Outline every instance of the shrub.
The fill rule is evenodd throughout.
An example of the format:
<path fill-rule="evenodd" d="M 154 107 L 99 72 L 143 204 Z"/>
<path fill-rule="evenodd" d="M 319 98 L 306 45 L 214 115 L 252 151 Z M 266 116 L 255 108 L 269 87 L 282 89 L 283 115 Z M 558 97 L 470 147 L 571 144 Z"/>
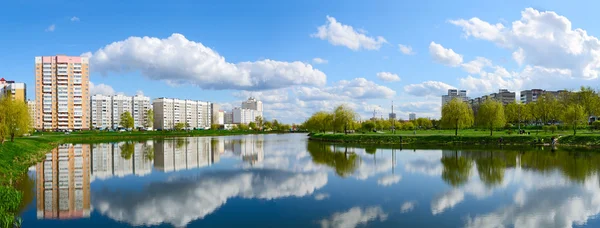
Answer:
<path fill-rule="evenodd" d="M 548 130 L 552 132 L 550 133 L 554 133 L 557 129 L 557 126 L 555 125 L 550 125 L 552 126 L 548 126 Z"/>
<path fill-rule="evenodd" d="M 505 128 L 506 129 L 512 129 L 513 127 L 513 125 L 509 123 L 506 123 Z"/>

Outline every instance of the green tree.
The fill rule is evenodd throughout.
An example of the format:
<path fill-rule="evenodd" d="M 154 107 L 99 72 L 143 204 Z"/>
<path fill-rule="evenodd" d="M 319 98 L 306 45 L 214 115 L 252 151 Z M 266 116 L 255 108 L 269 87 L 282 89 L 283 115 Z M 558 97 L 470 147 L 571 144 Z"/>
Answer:
<path fill-rule="evenodd" d="M 456 150 L 454 156 L 444 156 L 440 159 L 443 166 L 442 175 L 442 179 L 447 183 L 455 187 L 460 186 L 464 184 L 468 181 L 472 167 L 473 163 L 472 159 L 468 158 L 464 156 L 459 156 Z"/>
<path fill-rule="evenodd" d="M 220 125 L 218 124 L 211 124 L 211 130 L 216 130 L 220 129 Z"/>
<path fill-rule="evenodd" d="M 595 130 L 600 130 L 600 120 L 597 120 L 593 122 L 592 125 Z"/>
<path fill-rule="evenodd" d="M 268 130 L 272 129 L 272 123 L 269 121 L 264 121 L 263 126 L 263 128 Z M 302 127 L 306 129 L 304 126 Z"/>
<path fill-rule="evenodd" d="M 128 111 L 126 111 L 121 114 L 120 119 L 119 125 L 127 129 L 133 129 L 134 125 L 134 120 L 130 112 Z"/>
<path fill-rule="evenodd" d="M 504 115 L 505 115 L 502 103 L 498 101 L 492 99 L 488 99 L 481 104 L 478 111 L 477 120 L 479 126 L 490 130 L 490 136 L 494 135 L 493 134 L 493 130 L 497 128 L 503 127 L 506 123 Z"/>
<path fill-rule="evenodd" d="M 574 98 L 578 104 L 582 106 L 586 115 L 591 116 L 595 115 L 600 113 L 600 98 L 598 94 L 590 87 L 586 87 L 582 86 L 579 92 L 577 92 L 574 96 Z"/>
<path fill-rule="evenodd" d="M 362 129 L 363 129 L 370 132 L 374 130 L 372 129 L 375 129 L 375 123 L 372 121 L 366 121 L 362 123 Z"/>
<path fill-rule="evenodd" d="M 480 178 L 482 182 L 488 186 L 494 186 L 502 183 L 506 167 L 506 161 L 496 156 L 494 156 L 494 152 L 490 152 L 489 156 L 482 156 L 476 159 L 475 161 L 477 165 L 477 169 Z"/>
<path fill-rule="evenodd" d="M 184 129 L 186 127 L 185 123 L 181 122 L 180 123 L 176 123 L 174 127 L 174 128 L 176 131 L 180 131 Z"/>
<path fill-rule="evenodd" d="M 276 119 L 272 121 L 272 124 L 273 130 L 279 130 L 280 128 L 280 124 Z"/>
<path fill-rule="evenodd" d="M 249 128 L 253 130 L 258 130 L 258 128 L 255 122 L 250 122 L 248 125 Z"/>
<path fill-rule="evenodd" d="M 317 142 L 309 141 L 307 145 L 307 150 L 316 164 L 323 164 L 328 166 L 334 169 L 337 175 L 342 177 L 346 177 L 354 172 L 358 167 L 358 162 L 359 157 L 355 153 L 351 153 L 347 151 L 347 147 L 345 147 L 344 152 L 333 151 L 331 147 L 332 146 Z"/>
<path fill-rule="evenodd" d="M 135 148 L 135 144 L 131 142 L 126 142 L 119 147 L 121 151 L 121 157 L 127 160 L 131 159 L 132 155 L 134 154 Z"/>
<path fill-rule="evenodd" d="M 414 122 L 409 122 L 411 121 L 407 122 L 406 122 L 402 124 L 402 129 L 405 130 L 413 130 L 415 127 L 413 123 Z"/>
<path fill-rule="evenodd" d="M 563 113 L 562 121 L 568 126 L 571 126 L 575 135 L 576 135 L 577 129 L 578 127 L 586 125 L 588 121 L 588 117 L 584 107 L 578 104 L 570 104 Z"/>
<path fill-rule="evenodd" d="M 145 127 L 148 128 L 153 128 L 154 114 L 153 109 L 148 109 L 146 113 L 146 118 Z"/>
<path fill-rule="evenodd" d="M 353 127 L 352 125 L 356 120 L 358 115 L 353 110 L 348 107 L 344 105 L 337 106 L 334 111 L 333 124 L 334 132 L 338 131 L 342 131 L 347 134 L 347 130 L 351 129 Z"/>
<path fill-rule="evenodd" d="M 1 98 L 0 103 L 0 112 L 3 112 L 0 115 L 0 138 L 3 142 L 6 135 L 10 136 L 11 142 L 14 142 L 14 137 L 19 137 L 29 132 L 31 127 L 31 118 L 29 114 L 29 110 L 27 105 L 25 102 L 13 100 L 10 95 Z"/>
<path fill-rule="evenodd" d="M 520 121 L 521 116 L 520 113 L 521 105 L 515 102 L 510 102 L 512 103 L 507 104 L 504 109 L 504 114 L 506 122 L 514 124 L 518 124 Z"/>
<path fill-rule="evenodd" d="M 262 116 L 256 116 L 255 121 L 257 129 L 257 130 L 261 130 L 263 129 L 263 125 L 264 121 Z"/>
<path fill-rule="evenodd" d="M 247 131 L 249 129 L 248 125 L 245 124 L 241 124 L 241 123 L 237 125 L 238 129 L 243 131 Z"/>
<path fill-rule="evenodd" d="M 305 121 L 303 125 L 307 128 L 306 129 L 312 132 L 324 132 L 329 129 L 331 129 L 330 123 L 333 118 L 332 115 L 326 112 L 322 111 L 313 114 L 309 119 Z M 274 120 L 275 124 L 276 120 Z"/>
<path fill-rule="evenodd" d="M 421 118 L 416 118 L 417 126 L 423 129 L 429 129 L 433 127 L 432 121 L 430 119 L 421 117 Z"/>
<path fill-rule="evenodd" d="M 443 106 L 442 111 L 441 126 L 445 128 L 455 128 L 455 135 L 458 135 L 458 128 L 472 127 L 474 119 L 472 109 L 466 103 L 459 99 L 455 98 Z"/>

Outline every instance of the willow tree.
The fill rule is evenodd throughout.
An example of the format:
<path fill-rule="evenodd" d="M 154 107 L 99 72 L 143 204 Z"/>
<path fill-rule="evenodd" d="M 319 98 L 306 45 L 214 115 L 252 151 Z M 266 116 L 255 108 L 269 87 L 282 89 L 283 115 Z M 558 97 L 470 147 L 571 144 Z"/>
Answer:
<path fill-rule="evenodd" d="M 477 122 L 480 127 L 490 130 L 490 136 L 494 135 L 493 134 L 493 130 L 504 126 L 506 122 L 505 119 L 505 115 L 503 105 L 501 102 L 492 99 L 488 99 L 481 104 L 478 111 L 477 118 Z"/>
<path fill-rule="evenodd" d="M 458 133 L 458 129 L 461 128 L 471 127 L 474 121 L 473 112 L 469 105 L 456 97 L 442 107 L 442 116 L 440 121 L 443 128 L 455 128 L 455 137 Z"/>
<path fill-rule="evenodd" d="M 11 142 L 14 142 L 14 138 L 17 136 L 21 136 L 29 131 L 31 127 L 31 118 L 29 112 L 28 106 L 25 102 L 13 100 L 11 96 L 5 96 L 0 99 L 0 141 L 4 142 L 3 141 L 7 134 L 10 138 Z"/>
<path fill-rule="evenodd" d="M 128 111 L 126 111 L 121 114 L 120 119 L 119 125 L 127 129 L 133 129 L 134 125 L 134 120 L 130 112 Z"/>
<path fill-rule="evenodd" d="M 587 125 L 588 117 L 585 108 L 581 105 L 575 104 L 571 104 L 573 105 L 569 105 L 563 113 L 562 119 L 565 124 L 572 127 L 574 132 L 574 135 L 576 135 L 576 131 L 578 127 Z"/>
<path fill-rule="evenodd" d="M 352 129 L 355 122 L 358 116 L 358 114 L 351 109 L 345 105 L 340 105 L 335 108 L 333 118 L 333 122 L 334 132 L 338 130 L 342 130 L 346 134 L 348 129 Z"/>

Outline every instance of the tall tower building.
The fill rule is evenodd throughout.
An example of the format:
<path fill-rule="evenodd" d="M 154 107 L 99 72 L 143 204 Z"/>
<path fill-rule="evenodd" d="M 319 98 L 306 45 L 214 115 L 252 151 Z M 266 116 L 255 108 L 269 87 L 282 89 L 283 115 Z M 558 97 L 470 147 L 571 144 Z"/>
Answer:
<path fill-rule="evenodd" d="M 242 109 L 249 109 L 258 111 L 262 113 L 263 111 L 263 107 L 262 102 L 258 100 L 253 97 L 251 97 L 247 100 L 242 102 Z"/>
<path fill-rule="evenodd" d="M 98 94 L 91 96 L 90 100 L 91 104 L 91 128 L 96 129 L 112 129 L 112 97 Z"/>
<path fill-rule="evenodd" d="M 150 102 L 150 98 L 146 96 L 140 95 L 135 95 L 133 98 L 133 105 L 132 114 L 134 121 L 134 128 L 144 127 L 148 126 L 148 110 L 152 108 Z"/>
<path fill-rule="evenodd" d="M 118 95 L 112 96 L 112 121 L 113 129 L 124 127 L 120 125 L 121 115 L 126 112 L 130 112 L 130 115 L 134 115 L 132 113 L 132 99 L 131 97 L 120 94 Z"/>
<path fill-rule="evenodd" d="M 35 91 L 36 97 L 36 124 L 35 128 L 39 130 L 85 130 L 89 129 L 90 123 L 89 116 L 89 61 L 87 57 L 58 55 L 56 56 L 41 56 L 35 57 L 35 79 L 36 87 Z"/>

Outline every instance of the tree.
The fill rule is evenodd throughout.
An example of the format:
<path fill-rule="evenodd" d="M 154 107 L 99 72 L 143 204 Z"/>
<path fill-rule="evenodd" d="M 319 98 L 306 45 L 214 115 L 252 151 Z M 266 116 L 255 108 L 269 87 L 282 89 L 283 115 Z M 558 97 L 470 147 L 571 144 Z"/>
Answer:
<path fill-rule="evenodd" d="M 577 92 L 574 96 L 576 101 L 575 102 L 582 106 L 586 115 L 591 116 L 598 114 L 600 111 L 600 98 L 596 92 L 590 87 L 586 87 L 582 86 L 579 92 Z"/>
<path fill-rule="evenodd" d="M 307 150 L 311 156 L 313 161 L 317 164 L 323 164 L 335 169 L 336 174 L 341 177 L 345 177 L 355 172 L 358 167 L 360 157 L 354 153 L 348 152 L 346 146 L 344 152 L 340 152 L 332 150 L 331 146 L 321 143 L 309 141 L 307 145 Z"/>
<path fill-rule="evenodd" d="M 256 126 L 259 128 L 256 130 L 262 130 L 263 128 L 263 123 L 264 121 L 262 116 L 256 116 L 255 119 Z"/>
<path fill-rule="evenodd" d="M 593 122 L 592 125 L 595 130 L 600 130 L 600 120 L 597 120 Z"/>
<path fill-rule="evenodd" d="M 498 101 L 492 99 L 488 99 L 481 104 L 478 111 L 477 122 L 479 126 L 490 130 L 490 136 L 492 136 L 494 128 L 499 128 L 505 126 L 506 122 L 504 116 L 504 109 L 502 103 Z"/>
<path fill-rule="evenodd" d="M 576 104 L 570 104 L 563 113 L 562 121 L 568 126 L 572 126 L 575 136 L 577 131 L 577 127 L 584 126 L 587 124 L 588 118 L 587 114 L 584 107 L 582 105 Z"/>
<path fill-rule="evenodd" d="M 244 124 L 241 124 L 241 123 L 237 125 L 238 129 L 241 130 L 245 131 L 249 129 L 248 125 Z"/>
<path fill-rule="evenodd" d="M 269 121 L 264 121 L 263 126 L 263 128 L 268 130 L 272 129 L 272 123 Z"/>
<path fill-rule="evenodd" d="M 219 124 L 211 124 L 211 130 L 217 130 L 221 127 L 220 126 Z"/>
<path fill-rule="evenodd" d="M 128 111 L 126 111 L 121 114 L 120 119 L 119 125 L 127 129 L 133 129 L 134 125 L 134 120 L 130 112 Z"/>
<path fill-rule="evenodd" d="M 28 133 L 31 127 L 31 118 L 29 114 L 29 110 L 27 105 L 25 102 L 13 100 L 11 96 L 4 96 L 0 101 L 0 112 L 3 112 L 0 115 L 0 139 L 3 143 L 6 136 L 10 136 L 11 142 L 14 142 L 14 138 L 17 136 L 21 136 L 24 134 Z"/>
<path fill-rule="evenodd" d="M 174 127 L 174 128 L 176 131 L 180 131 L 184 129 L 185 127 L 185 123 L 181 122 L 180 123 L 176 123 Z"/>
<path fill-rule="evenodd" d="M 279 130 L 280 126 L 279 122 L 277 120 L 273 120 L 272 123 L 273 130 Z"/>
<path fill-rule="evenodd" d="M 406 123 L 402 124 L 402 129 L 405 130 L 413 130 L 415 127 L 412 121 L 411 123 L 410 121 L 408 122 L 404 122 Z"/>
<path fill-rule="evenodd" d="M 153 110 L 152 109 L 148 109 L 146 114 L 146 118 L 145 127 L 148 128 L 153 128 L 154 114 Z"/>
<path fill-rule="evenodd" d="M 353 110 L 348 107 L 344 105 L 339 105 L 341 106 L 336 107 L 334 112 L 333 121 L 334 132 L 341 130 L 343 130 L 345 134 L 347 134 L 347 130 L 351 128 L 351 124 L 354 123 L 358 116 Z"/>
<path fill-rule="evenodd" d="M 375 129 L 375 123 L 372 121 L 366 121 L 362 123 L 362 129 L 363 129 L 370 132 L 374 130 L 372 129 Z"/>
<path fill-rule="evenodd" d="M 307 121 L 305 121 L 303 125 L 307 128 L 306 129 L 312 132 L 324 132 L 329 129 L 331 129 L 331 122 L 333 119 L 333 115 L 323 111 L 322 111 L 314 113 Z M 273 128 L 275 128 L 275 123 L 277 123 L 275 119 L 273 122 Z"/>
<path fill-rule="evenodd" d="M 126 142 L 119 147 L 121 151 L 121 157 L 127 160 L 131 159 L 132 155 L 134 154 L 135 148 L 135 144 L 131 142 Z"/>
<path fill-rule="evenodd" d="M 517 104 L 516 102 L 512 102 L 508 104 L 507 104 L 504 109 L 504 114 L 506 122 L 516 124 L 520 122 L 520 108 L 521 110 L 520 104 Z"/>
<path fill-rule="evenodd" d="M 252 130 L 258 130 L 257 126 L 255 122 L 250 122 L 248 125 L 248 127 Z"/>
<path fill-rule="evenodd" d="M 443 166 L 442 175 L 442 179 L 449 184 L 455 187 L 460 186 L 467 182 L 470 176 L 471 168 L 472 170 L 473 163 L 472 159 L 468 158 L 464 156 L 459 156 L 456 150 L 454 156 L 444 156 L 440 159 Z"/>
<path fill-rule="evenodd" d="M 415 126 L 417 126 L 424 129 L 428 129 L 433 127 L 433 125 L 430 119 L 421 117 L 416 119 L 417 125 Z"/>
<path fill-rule="evenodd" d="M 455 98 L 443 106 L 442 111 L 442 117 L 440 121 L 441 126 L 445 128 L 454 128 L 456 137 L 459 128 L 471 127 L 474 121 L 472 109 L 464 102 L 457 98 Z"/>

